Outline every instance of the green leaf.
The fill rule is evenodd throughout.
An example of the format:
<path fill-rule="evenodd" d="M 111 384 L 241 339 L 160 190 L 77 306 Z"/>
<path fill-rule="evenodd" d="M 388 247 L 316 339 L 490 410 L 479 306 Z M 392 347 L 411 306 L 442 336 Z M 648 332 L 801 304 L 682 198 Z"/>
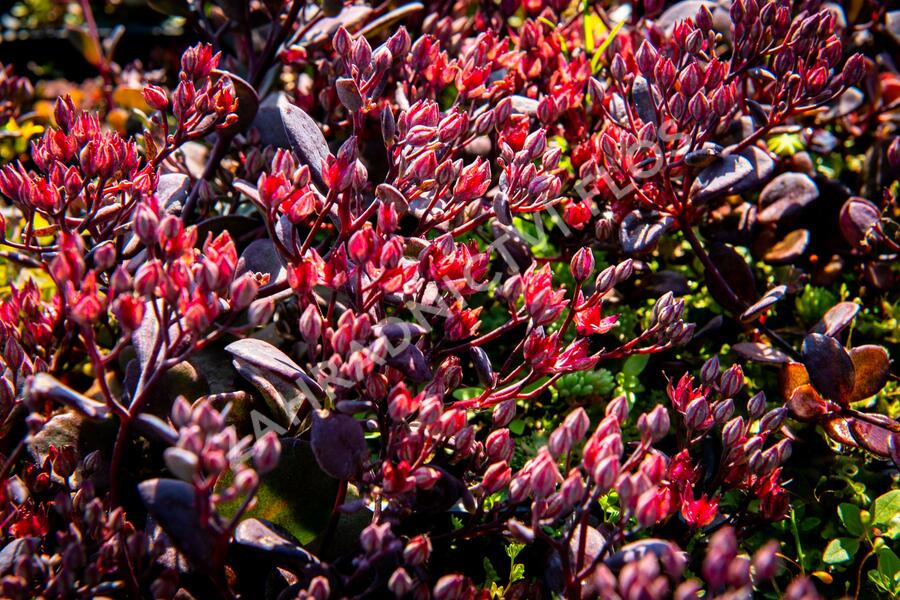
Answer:
<path fill-rule="evenodd" d="M 525 548 L 524 544 L 518 543 L 511 543 L 506 546 L 506 553 L 511 561 L 515 561 L 520 552 Z"/>
<path fill-rule="evenodd" d="M 825 564 L 840 564 L 852 560 L 859 547 L 859 540 L 855 538 L 836 538 L 831 541 L 826 548 L 822 559 Z"/>
<path fill-rule="evenodd" d="M 508 428 L 513 435 L 520 435 L 524 432 L 525 426 L 524 420 L 520 419 L 515 419 L 509 424 Z"/>
<path fill-rule="evenodd" d="M 855 536 L 862 536 L 864 532 L 864 528 L 860 518 L 860 508 L 854 504 L 848 503 L 841 503 L 838 507 L 838 515 L 846 530 L 851 534 Z"/>
<path fill-rule="evenodd" d="M 521 564 L 514 564 L 511 569 L 510 574 L 509 583 L 511 584 L 517 581 L 524 579 L 525 566 Z"/>
<path fill-rule="evenodd" d="M 883 529 L 897 527 L 900 520 L 900 490 L 893 490 L 876 498 L 872 506 L 873 525 Z"/>
<path fill-rule="evenodd" d="M 890 580 L 894 580 L 900 570 L 900 559 L 888 546 L 883 546 L 877 551 L 878 563 L 878 571 Z"/>
<path fill-rule="evenodd" d="M 484 556 L 483 562 L 483 566 L 485 573 L 485 583 L 488 584 L 500 581 L 499 580 L 499 577 L 495 569 L 488 558 Z"/>
<path fill-rule="evenodd" d="M 626 359 L 621 370 L 625 375 L 635 377 L 641 373 L 646 367 L 649 360 L 649 354 L 635 354 Z"/>

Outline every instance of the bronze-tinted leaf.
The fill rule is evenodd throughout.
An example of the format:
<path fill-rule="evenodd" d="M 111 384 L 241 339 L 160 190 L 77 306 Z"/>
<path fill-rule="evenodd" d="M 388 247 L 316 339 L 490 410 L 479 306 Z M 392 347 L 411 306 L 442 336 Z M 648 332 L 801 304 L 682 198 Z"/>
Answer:
<path fill-rule="evenodd" d="M 743 257 L 731 246 L 720 243 L 716 243 L 711 246 L 709 253 L 711 259 L 731 289 L 744 304 L 743 306 L 734 304 L 715 278 L 706 271 L 706 282 L 710 292 L 717 302 L 733 312 L 742 312 L 744 306 L 753 302 L 757 297 L 756 282 L 752 271 Z"/>
<path fill-rule="evenodd" d="M 850 356 L 839 342 L 834 338 L 813 333 L 807 336 L 804 340 L 801 352 L 803 364 L 806 368 L 813 385 L 820 394 L 845 406 L 854 387 L 855 371 L 854 366 Z"/>
<path fill-rule="evenodd" d="M 823 423 L 823 427 L 828 436 L 839 443 L 853 447 L 858 447 L 857 443 L 850 431 L 848 421 L 843 417 L 835 416 L 830 418 Z"/>
<path fill-rule="evenodd" d="M 866 199 L 858 197 L 851 197 L 844 204 L 840 211 L 839 220 L 840 229 L 845 239 L 855 248 L 861 248 L 877 241 L 880 235 L 876 232 L 875 228 L 881 217 L 878 207 Z"/>
<path fill-rule="evenodd" d="M 661 237 L 674 221 L 671 217 L 660 215 L 654 212 L 648 213 L 635 210 L 627 214 L 620 224 L 619 237 L 623 250 L 627 254 L 638 254 L 648 252 L 654 248 Z"/>
<path fill-rule="evenodd" d="M 787 355 L 777 349 L 765 344 L 757 342 L 742 342 L 733 345 L 732 350 L 741 357 L 745 359 L 757 362 L 775 364 L 780 364 L 787 363 L 789 359 Z"/>
<path fill-rule="evenodd" d="M 798 229 L 787 234 L 784 238 L 773 245 L 766 251 L 763 258 L 767 262 L 771 264 L 782 264 L 794 262 L 798 259 L 806 252 L 810 239 L 810 234 L 808 230 L 804 229 Z"/>
<path fill-rule="evenodd" d="M 789 399 L 794 390 L 800 386 L 810 382 L 806 369 L 802 363 L 790 361 L 786 364 L 782 370 L 780 377 L 781 392 L 784 399 Z"/>
<path fill-rule="evenodd" d="M 748 308 L 740 315 L 740 319 L 745 322 L 754 320 L 783 298 L 787 290 L 787 286 L 781 285 L 770 290 L 759 300 Z"/>
<path fill-rule="evenodd" d="M 859 446 L 873 453 L 883 457 L 890 456 L 889 443 L 891 432 L 884 428 L 858 418 L 847 418 L 847 423 L 850 433 L 857 442 Z"/>
<path fill-rule="evenodd" d="M 865 399 L 878 393 L 887 382 L 890 372 L 890 361 L 887 351 L 884 347 L 876 345 L 865 345 L 851 349 L 849 354 L 855 369 L 855 375 L 854 386 L 847 401 L 853 402 Z"/>
<path fill-rule="evenodd" d="M 775 163 L 767 153 L 758 147 L 752 146 L 740 153 L 728 155 L 700 171 L 691 187 L 691 197 L 697 202 L 703 202 L 727 194 L 736 194 L 754 189 L 766 181 L 773 174 Z"/>
<path fill-rule="evenodd" d="M 853 302 L 840 302 L 828 310 L 821 320 L 811 331 L 811 333 L 818 333 L 832 337 L 836 337 L 839 333 L 849 325 L 858 313 L 860 309 L 859 305 Z"/>
<path fill-rule="evenodd" d="M 319 465 L 324 472 L 337 479 L 347 480 L 357 475 L 368 457 L 368 450 L 360 423 L 351 416 L 324 410 L 318 410 L 313 413 L 311 433 L 312 450 Z"/>
<path fill-rule="evenodd" d="M 792 218 L 818 198 L 819 191 L 815 183 L 809 176 L 799 173 L 782 173 L 764 187 L 760 195 L 759 201 L 762 208 L 758 216 L 758 220 L 765 224 L 777 222 Z"/>
<path fill-rule="evenodd" d="M 827 411 L 826 403 L 810 384 L 805 384 L 795 388 L 788 400 L 787 406 L 795 418 L 806 421 L 812 420 L 821 415 L 825 414 Z"/>
<path fill-rule="evenodd" d="M 424 10 L 424 5 L 419 2 L 410 2 L 390 11 L 367 24 L 359 33 L 360 36 L 370 38 L 375 36 L 384 31 L 392 32 L 396 29 L 396 25 L 401 21 Z"/>

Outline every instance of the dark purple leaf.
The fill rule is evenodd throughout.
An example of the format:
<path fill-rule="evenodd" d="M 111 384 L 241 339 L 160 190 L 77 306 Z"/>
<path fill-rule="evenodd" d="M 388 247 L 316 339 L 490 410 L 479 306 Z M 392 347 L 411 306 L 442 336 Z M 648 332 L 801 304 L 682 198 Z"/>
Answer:
<path fill-rule="evenodd" d="M 224 349 L 236 357 L 260 369 L 273 372 L 283 378 L 296 383 L 311 393 L 318 399 L 324 398 L 324 392 L 319 384 L 314 380 L 283 352 L 269 343 L 259 339 L 251 338 L 246 338 L 231 343 Z"/>
<path fill-rule="evenodd" d="M 741 314 L 740 319 L 746 322 L 754 320 L 783 298 L 787 290 L 787 286 L 781 285 L 770 290 L 759 300 L 748 308 Z"/>
<path fill-rule="evenodd" d="M 873 453 L 886 458 L 890 455 L 889 446 L 889 442 L 892 432 L 887 429 L 857 418 L 847 418 L 847 423 L 850 433 L 857 442 L 859 446 Z"/>
<path fill-rule="evenodd" d="M 691 187 L 691 196 L 695 202 L 703 202 L 722 195 L 736 194 L 754 189 L 766 181 L 772 174 L 774 170 L 774 160 L 764 151 L 755 147 L 750 147 L 738 154 L 727 155 L 720 160 L 700 171 Z"/>
<path fill-rule="evenodd" d="M 634 80 L 632 87 L 632 99 L 638 115 L 642 122 L 647 123 L 652 123 L 658 127 L 658 120 L 656 106 L 648 81 L 642 76 L 638 75 Z"/>
<path fill-rule="evenodd" d="M 627 254 L 638 254 L 650 251 L 654 248 L 661 237 L 674 221 L 671 217 L 661 216 L 657 213 L 645 213 L 636 210 L 627 214 L 620 224 L 619 237 L 623 250 Z"/>
<path fill-rule="evenodd" d="M 252 552 L 260 554 L 263 558 L 286 566 L 302 568 L 310 563 L 318 563 L 317 558 L 299 546 L 299 542 L 292 537 L 288 532 L 275 525 L 256 518 L 248 518 L 241 521 L 235 529 L 234 536 L 235 544 Z"/>
<path fill-rule="evenodd" d="M 881 217 L 878 207 L 867 199 L 856 197 L 851 197 L 844 203 L 839 216 L 839 226 L 844 237 L 855 249 L 870 245 L 879 239 L 880 235 L 875 228 Z"/>
<path fill-rule="evenodd" d="M 733 247 L 720 243 L 712 245 L 709 251 L 710 257 L 729 286 L 739 299 L 748 305 L 757 299 L 756 283 L 753 273 L 743 257 Z M 716 301 L 733 312 L 742 312 L 743 307 L 734 304 L 716 279 L 707 270 L 706 274 L 706 282 L 710 292 Z"/>
<path fill-rule="evenodd" d="M 311 433 L 312 450 L 319 465 L 325 473 L 337 479 L 346 480 L 358 475 L 368 456 L 368 450 L 361 425 L 356 419 L 350 416 L 324 410 L 318 410 L 313 413 Z"/>
<path fill-rule="evenodd" d="M 287 273 L 281 256 L 270 239 L 266 238 L 252 241 L 243 251 L 237 263 L 235 274 L 235 279 L 246 272 L 257 273 L 262 273 L 270 275 L 270 283 L 286 281 Z"/>
<path fill-rule="evenodd" d="M 420 349 L 413 344 L 407 344 L 402 350 L 389 353 L 386 359 L 387 364 L 399 370 L 405 375 L 414 381 L 422 383 L 430 381 L 433 377 L 431 369 L 424 355 Z"/>
<path fill-rule="evenodd" d="M 815 183 L 807 175 L 799 173 L 783 173 L 766 185 L 761 192 L 759 201 L 762 208 L 757 219 L 764 224 L 774 223 L 792 218 L 818 198 L 819 192 Z"/>
<path fill-rule="evenodd" d="M 836 339 L 818 334 L 809 334 L 804 340 L 801 352 L 802 356 L 802 361 L 809 375 L 810 381 L 818 392 L 823 396 L 846 406 L 854 386 L 855 372 L 854 366 L 850 356 L 843 347 Z"/>
<path fill-rule="evenodd" d="M 605 559 L 604 562 L 610 569 L 617 570 L 630 563 L 635 563 L 649 553 L 654 555 L 659 559 L 664 560 L 669 556 L 678 556 L 683 557 L 686 561 L 687 555 L 674 544 L 666 540 L 654 538 L 649 538 L 630 543 L 624 546 L 617 552 Z"/>
<path fill-rule="evenodd" d="M 212 570 L 216 565 L 215 540 L 216 532 L 199 524 L 194 487 L 186 482 L 172 479 L 150 479 L 138 484 L 138 492 L 148 512 L 171 540 L 188 558 L 196 566 L 207 571 Z"/>
<path fill-rule="evenodd" d="M 844 329 L 851 323 L 860 310 L 860 306 L 853 302 L 841 302 L 828 310 L 821 320 L 811 331 L 811 333 L 818 333 L 832 337 L 836 337 Z"/>
<path fill-rule="evenodd" d="M 732 350 L 739 356 L 745 359 L 760 363 L 783 364 L 789 361 L 788 356 L 779 350 L 765 344 L 757 342 L 742 342 L 733 345 Z"/>
<path fill-rule="evenodd" d="M 43 400 L 48 399 L 70 407 L 87 417 L 93 419 L 104 419 L 109 416 L 110 410 L 107 405 L 87 397 L 63 384 L 47 373 L 40 373 L 33 376 L 30 380 L 26 393 L 33 398 Z"/>
<path fill-rule="evenodd" d="M 474 346 L 469 349 L 469 353 L 471 357 L 480 383 L 486 387 L 490 387 L 494 385 L 495 381 L 495 375 L 489 358 L 486 352 L 478 346 Z"/>
<path fill-rule="evenodd" d="M 156 196 L 161 207 L 169 214 L 179 215 L 191 189 L 191 181 L 190 177 L 182 173 L 167 173 L 160 176 L 156 192 Z"/>

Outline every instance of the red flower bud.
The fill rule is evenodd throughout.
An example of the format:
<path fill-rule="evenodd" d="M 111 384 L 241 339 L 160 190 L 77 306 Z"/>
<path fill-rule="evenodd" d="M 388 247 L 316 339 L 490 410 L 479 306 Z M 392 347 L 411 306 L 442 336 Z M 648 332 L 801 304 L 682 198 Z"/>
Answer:
<path fill-rule="evenodd" d="M 142 91 L 143 98 L 148 105 L 155 110 L 164 111 L 168 108 L 169 102 L 165 89 L 159 86 L 153 85 L 147 85 Z"/>

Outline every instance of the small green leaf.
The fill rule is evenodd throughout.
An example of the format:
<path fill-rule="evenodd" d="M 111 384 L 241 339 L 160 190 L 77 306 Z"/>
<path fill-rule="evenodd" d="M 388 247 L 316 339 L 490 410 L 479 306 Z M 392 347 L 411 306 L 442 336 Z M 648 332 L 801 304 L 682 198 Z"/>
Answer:
<path fill-rule="evenodd" d="M 511 561 L 515 561 L 520 552 L 525 548 L 524 544 L 518 543 L 511 543 L 506 546 L 506 553 L 509 557 Z"/>
<path fill-rule="evenodd" d="M 859 540 L 855 538 L 836 538 L 831 541 L 826 548 L 822 559 L 825 564 L 840 564 L 852 560 L 856 553 L 859 547 Z"/>
<path fill-rule="evenodd" d="M 524 579 L 524 575 L 525 569 L 524 565 L 520 564 L 514 564 L 511 569 L 510 574 L 509 582 L 510 584 L 520 580 Z"/>
<path fill-rule="evenodd" d="M 621 370 L 625 375 L 634 377 L 640 374 L 646 367 L 649 360 L 649 354 L 635 354 L 626 359 Z"/>
<path fill-rule="evenodd" d="M 864 528 L 860 518 L 860 508 L 854 504 L 848 503 L 841 503 L 838 507 L 838 515 L 846 530 L 851 534 L 855 536 L 862 536 L 864 532 Z"/>
<path fill-rule="evenodd" d="M 485 583 L 488 584 L 500 581 L 499 580 L 499 577 L 495 569 L 488 558 L 484 556 L 483 562 L 483 566 L 485 573 Z"/>
<path fill-rule="evenodd" d="M 514 419 L 509 425 L 508 427 L 511 433 L 515 435 L 520 435 L 524 432 L 525 424 L 524 420 L 520 419 Z"/>
<path fill-rule="evenodd" d="M 890 526 L 895 526 L 900 519 L 900 490 L 893 490 L 882 495 L 875 499 L 872 509 L 873 521 L 874 526 L 884 529 Z"/>
<path fill-rule="evenodd" d="M 883 546 L 877 551 L 878 563 L 878 570 L 882 575 L 890 580 L 894 580 L 900 571 L 900 559 L 888 546 Z"/>

